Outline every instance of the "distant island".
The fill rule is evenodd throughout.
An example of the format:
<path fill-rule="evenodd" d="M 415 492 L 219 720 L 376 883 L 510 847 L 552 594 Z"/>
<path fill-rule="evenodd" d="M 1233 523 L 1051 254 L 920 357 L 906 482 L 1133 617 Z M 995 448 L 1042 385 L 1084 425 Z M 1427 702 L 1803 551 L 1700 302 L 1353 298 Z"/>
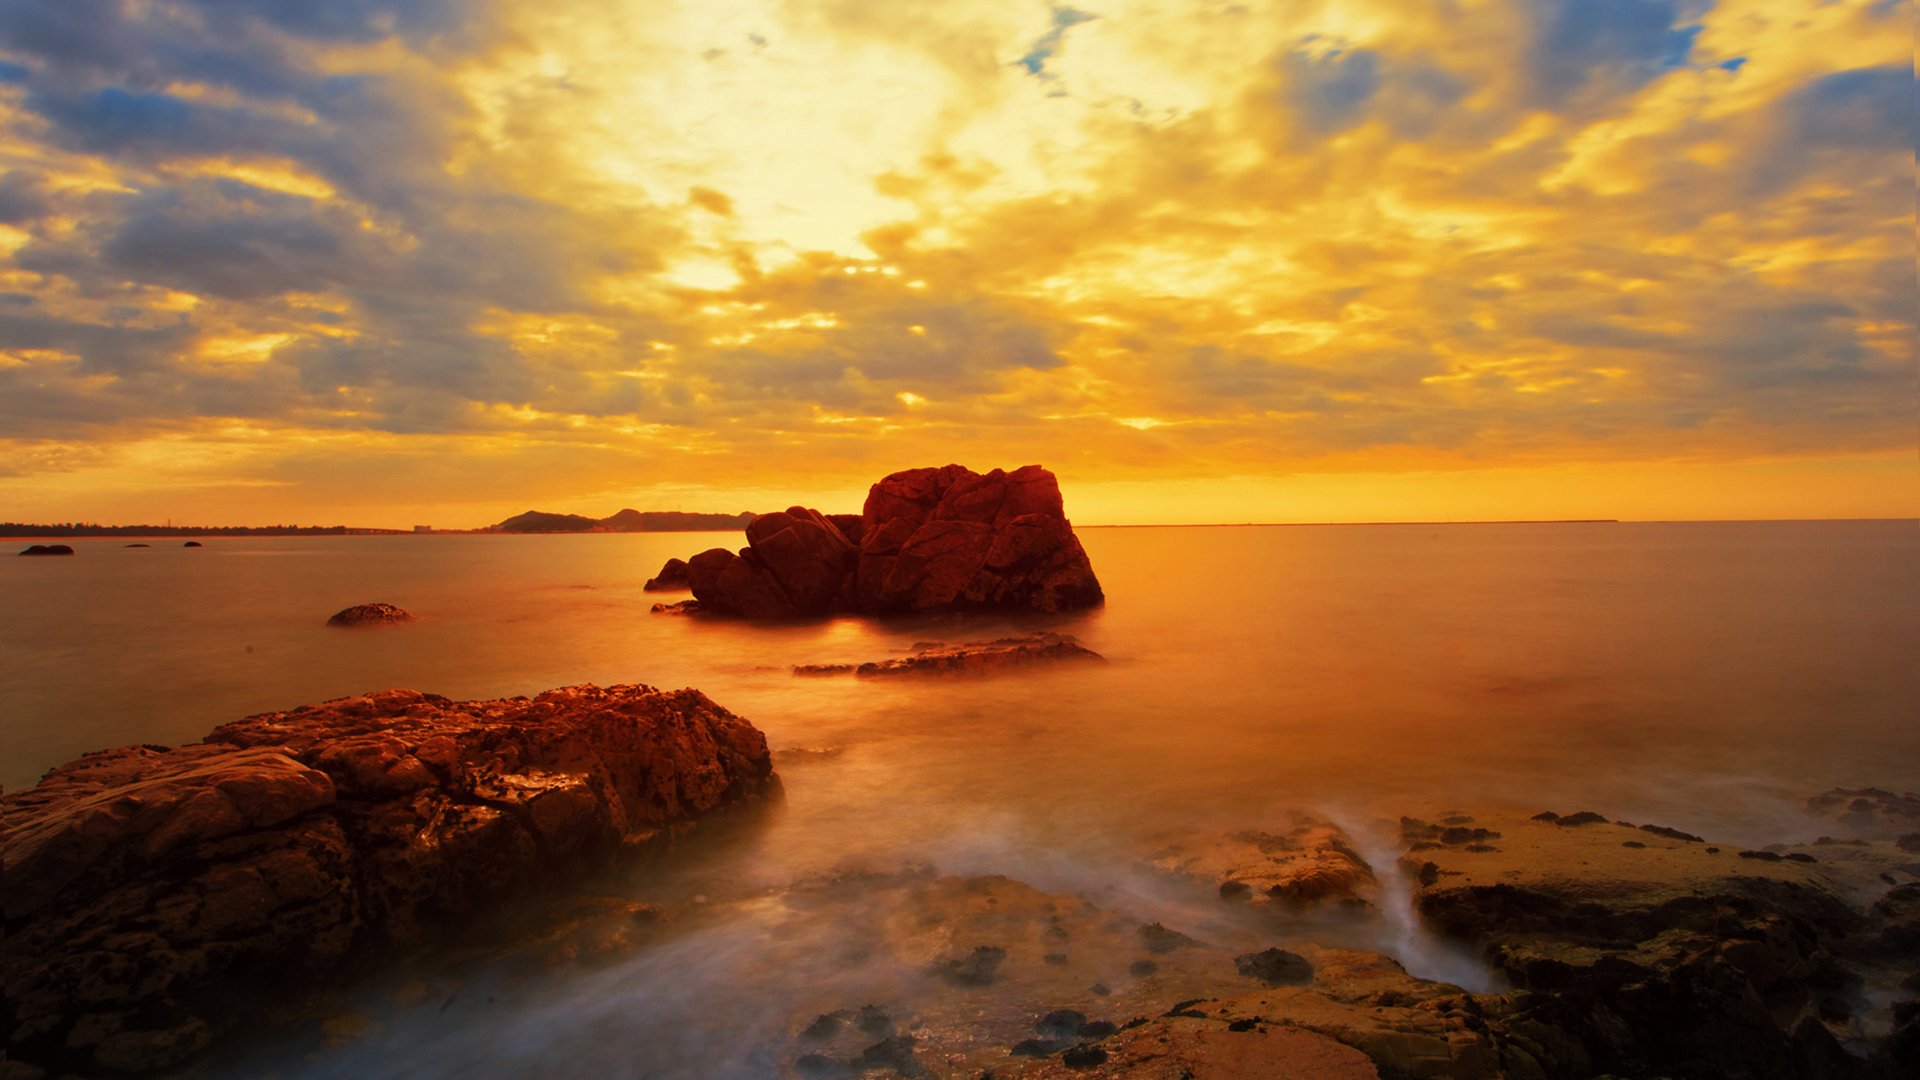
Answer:
<path fill-rule="evenodd" d="M 480 531 L 518 533 L 653 532 L 724 531 L 743 529 L 756 515 L 750 512 L 734 514 L 680 512 L 642 512 L 629 508 L 605 518 L 593 518 L 572 514 L 558 514 L 533 510 L 514 516 Z"/>

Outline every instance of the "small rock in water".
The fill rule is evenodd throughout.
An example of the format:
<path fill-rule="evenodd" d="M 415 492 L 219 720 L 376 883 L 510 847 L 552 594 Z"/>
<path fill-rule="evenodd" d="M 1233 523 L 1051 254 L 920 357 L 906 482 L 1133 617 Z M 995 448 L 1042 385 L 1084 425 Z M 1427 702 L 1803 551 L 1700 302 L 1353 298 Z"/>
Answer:
<path fill-rule="evenodd" d="M 1156 922 L 1140 926 L 1138 932 L 1143 943 L 1149 951 L 1158 954 L 1166 954 L 1181 948 L 1200 945 L 1198 940 Z"/>
<path fill-rule="evenodd" d="M 395 605 L 387 603 L 370 603 L 352 606 L 335 613 L 327 621 L 327 625 L 350 627 L 390 625 L 413 621 L 416 617 L 411 613 Z"/>
<path fill-rule="evenodd" d="M 75 550 L 71 546 L 63 544 L 52 544 L 48 545 L 34 544 L 19 552 L 19 556 L 70 556 L 75 554 Z"/>
<path fill-rule="evenodd" d="M 203 547 L 203 544 L 197 541 L 188 540 L 181 545 L 186 548 L 198 548 Z"/>
<path fill-rule="evenodd" d="M 802 1040 L 812 1042 L 823 1042 L 831 1040 L 841 1029 L 847 1019 L 844 1011 L 822 1014 L 801 1031 L 799 1036 Z"/>
<path fill-rule="evenodd" d="M 825 663 L 819 664 L 796 665 L 792 669 L 793 674 L 800 676 L 825 676 L 851 673 L 856 666 L 850 663 Z"/>
<path fill-rule="evenodd" d="M 1260 980 L 1270 986 L 1305 985 L 1313 980 L 1313 968 L 1310 962 L 1297 954 L 1275 947 L 1256 953 L 1244 954 L 1235 958 L 1235 965 L 1240 974 Z"/>
<path fill-rule="evenodd" d="M 1078 1032 L 1079 1037 L 1086 1040 L 1096 1040 L 1103 1039 L 1116 1033 L 1118 1028 L 1113 1022 L 1101 1020 L 1103 1021 L 1091 1021 L 1081 1026 Z"/>
<path fill-rule="evenodd" d="M 868 1047 L 851 1063 L 854 1069 L 859 1072 L 875 1069 L 891 1069 L 906 1077 L 918 1077 L 928 1075 L 927 1071 L 919 1062 L 912 1051 L 917 1041 L 914 1036 L 901 1034 L 886 1038 Z"/>
<path fill-rule="evenodd" d="M 1562 826 L 1580 826 L 1590 824 L 1605 823 L 1609 820 L 1604 815 L 1589 811 L 1576 813 L 1558 818 L 1556 824 Z"/>
<path fill-rule="evenodd" d="M 964 957 L 952 958 L 938 962 L 929 969 L 930 973 L 954 985 L 974 987 L 990 985 L 996 980 L 998 968 L 1006 956 L 1005 950 L 994 946 L 978 946 Z"/>
<path fill-rule="evenodd" d="M 861 1032 L 876 1037 L 893 1036 L 895 1029 L 894 1023 L 885 1011 L 876 1005 L 869 1004 L 861 1008 L 855 1018 L 855 1023 Z"/>
<path fill-rule="evenodd" d="M 1040 1035 L 1050 1038 L 1068 1038 L 1078 1035 L 1087 1022 L 1086 1016 L 1077 1010 L 1061 1009 L 1048 1013 L 1034 1024 L 1034 1030 Z"/>
<path fill-rule="evenodd" d="M 1100 1065 L 1107 1061 L 1109 1055 L 1105 1050 L 1095 1046 L 1081 1045 L 1067 1050 L 1062 1056 L 1062 1062 L 1071 1068 L 1088 1068 Z"/>

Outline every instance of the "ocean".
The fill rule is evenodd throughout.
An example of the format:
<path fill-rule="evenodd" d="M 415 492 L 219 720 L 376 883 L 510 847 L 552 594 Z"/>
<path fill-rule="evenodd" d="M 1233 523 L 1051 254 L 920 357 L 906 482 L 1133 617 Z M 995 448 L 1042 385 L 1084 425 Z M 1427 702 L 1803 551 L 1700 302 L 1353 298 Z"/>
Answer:
<path fill-rule="evenodd" d="M 867 870 L 1010 878 L 1056 895 L 1102 895 L 1134 916 L 1178 919 L 1195 901 L 1141 877 L 1142 855 L 1173 833 L 1256 827 L 1293 808 L 1343 823 L 1358 836 L 1415 808 L 1501 806 L 1605 813 L 1744 844 L 1811 839 L 1799 802 L 1832 786 L 1920 787 L 1920 528 L 1910 521 L 1114 528 L 1080 530 L 1109 600 L 1102 610 L 1061 617 L 956 616 L 765 625 L 653 615 L 642 584 L 666 558 L 742 542 L 737 534 L 207 538 L 198 550 L 174 540 L 80 539 L 75 558 L 0 560 L 0 781 L 11 791 L 84 751 L 128 743 L 184 743 L 226 720 L 381 688 L 410 687 L 462 699 L 520 695 L 576 683 L 694 686 L 766 731 L 787 791 L 778 810 L 718 829 L 616 886 L 677 913 L 676 929 L 616 963 L 518 981 L 482 963 L 458 981 L 489 992 L 407 1006 L 391 985 L 365 991 L 357 1037 L 283 1035 L 234 1059 L 235 1076 L 268 1067 L 287 1075 L 624 1072 L 666 1076 L 768 1076 L 797 1015 L 874 995 L 917 1004 L 902 974 L 826 947 L 862 924 L 898 937 L 898 919 L 852 902 L 791 903 L 794 885 Z M 976 641 L 1037 628 L 1071 633 L 1111 662 L 975 680 L 795 678 L 791 665 L 886 658 L 921 640 Z M 1474 983 L 1475 966 L 1389 918 L 1372 940 L 1419 972 Z M 334 610 L 378 600 L 418 614 L 413 625 L 348 632 L 323 625 Z"/>

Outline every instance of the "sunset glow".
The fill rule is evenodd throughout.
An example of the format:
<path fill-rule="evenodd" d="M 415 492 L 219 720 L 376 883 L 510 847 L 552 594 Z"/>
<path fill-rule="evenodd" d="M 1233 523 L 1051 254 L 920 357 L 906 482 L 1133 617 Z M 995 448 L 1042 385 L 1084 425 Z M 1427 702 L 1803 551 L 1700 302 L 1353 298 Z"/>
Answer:
<path fill-rule="evenodd" d="M 957 461 L 982 469 L 1039 462 L 1058 472 L 1076 523 L 1545 518 L 1887 517 L 1917 515 L 1912 8 L 1883 0 L 1540 0 L 1207 2 L 703 2 L 27 0 L 0 18 L 0 520 L 478 526 L 534 506 L 552 511 L 856 509 L 868 483 L 894 469 Z"/>

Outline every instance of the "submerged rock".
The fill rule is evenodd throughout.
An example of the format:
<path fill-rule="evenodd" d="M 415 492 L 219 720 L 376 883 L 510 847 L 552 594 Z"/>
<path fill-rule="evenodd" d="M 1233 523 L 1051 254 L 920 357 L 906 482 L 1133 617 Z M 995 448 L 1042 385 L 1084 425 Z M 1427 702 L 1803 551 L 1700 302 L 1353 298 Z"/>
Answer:
<path fill-rule="evenodd" d="M 778 791 L 761 732 L 693 690 L 580 686 L 522 699 L 464 702 L 401 689 L 240 720 L 180 748 L 133 747 L 94 753 L 53 770 L 34 788 L 0 797 L 6 936 L 1 948 L 12 1061 L 83 1072 L 151 1070 L 179 1064 L 224 1030 L 381 950 L 420 944 L 494 902 L 606 864 L 615 856 L 728 803 Z"/>
<path fill-rule="evenodd" d="M 747 527 L 748 546 L 736 552 L 716 547 L 690 559 L 690 587 L 708 611 L 755 618 L 817 617 L 837 612 L 881 613 L 1005 609 L 1060 612 L 1100 605 L 1105 596 L 1065 515 L 1056 477 L 1039 465 L 981 475 L 957 465 L 896 472 L 873 486 L 856 524 L 851 515 L 827 515 L 799 506 L 755 518 Z"/>
<path fill-rule="evenodd" d="M 804 676 L 852 674 L 862 677 L 898 675 L 988 675 L 1040 664 L 1064 661 L 1086 661 L 1105 663 L 1105 658 L 1085 647 L 1070 635 L 1044 632 L 1017 637 L 949 645 L 942 643 L 921 643 L 907 656 L 857 664 L 845 663 L 798 665 L 793 668 L 794 674 Z"/>
<path fill-rule="evenodd" d="M 75 554 L 75 550 L 71 546 L 63 544 L 56 544 L 46 545 L 34 544 L 19 552 L 18 556 L 70 556 Z"/>
<path fill-rule="evenodd" d="M 380 602 L 351 606 L 333 614 L 326 622 L 331 626 L 354 627 L 390 625 L 414 621 L 416 617 L 411 613 L 395 605 Z"/>

